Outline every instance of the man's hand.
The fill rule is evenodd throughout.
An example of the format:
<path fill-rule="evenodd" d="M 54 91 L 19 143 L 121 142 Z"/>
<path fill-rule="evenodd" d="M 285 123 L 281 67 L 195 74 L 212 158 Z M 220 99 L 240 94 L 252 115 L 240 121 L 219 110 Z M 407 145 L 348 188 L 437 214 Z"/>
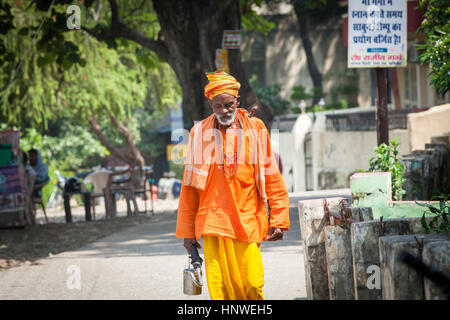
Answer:
<path fill-rule="evenodd" d="M 282 229 L 278 228 L 270 228 L 269 232 L 265 238 L 264 237 L 264 241 L 273 241 L 282 240 L 283 238 L 284 232 Z"/>
<path fill-rule="evenodd" d="M 201 245 L 197 242 L 195 238 L 185 238 L 184 240 L 184 244 L 183 244 L 186 249 L 189 255 L 190 253 L 190 251 L 189 250 L 192 245 L 194 245 L 198 248 L 201 248 Z"/>

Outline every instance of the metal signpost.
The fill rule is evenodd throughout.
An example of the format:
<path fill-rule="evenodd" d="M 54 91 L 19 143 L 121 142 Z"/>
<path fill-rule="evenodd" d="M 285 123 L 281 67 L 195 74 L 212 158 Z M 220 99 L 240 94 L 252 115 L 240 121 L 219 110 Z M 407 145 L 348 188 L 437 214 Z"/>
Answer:
<path fill-rule="evenodd" d="M 407 59 L 407 27 L 406 23 L 407 17 L 407 0 L 350 0 L 348 6 L 348 68 L 375 68 L 376 117 L 377 127 L 377 141 L 378 145 L 382 143 L 389 144 L 389 123 L 387 105 L 387 68 L 400 67 L 405 67 Z"/>

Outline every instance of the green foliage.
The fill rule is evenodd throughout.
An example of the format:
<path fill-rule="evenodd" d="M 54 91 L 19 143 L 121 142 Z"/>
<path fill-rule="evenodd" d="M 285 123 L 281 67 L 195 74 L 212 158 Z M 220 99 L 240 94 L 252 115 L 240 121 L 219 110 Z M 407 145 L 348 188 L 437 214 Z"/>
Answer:
<path fill-rule="evenodd" d="M 144 106 L 144 101 L 158 109 L 170 108 L 180 97 L 180 90 L 174 73 L 167 64 L 162 62 L 155 53 L 127 40 L 117 39 L 110 43 L 99 42 L 86 34 L 81 30 L 66 32 L 66 1 L 56 3 L 52 10 L 52 18 L 46 21 L 29 55 L 25 57 L 21 54 L 13 54 L 13 61 L 7 61 L 0 56 L 0 90 L 0 117 L 3 122 L 23 128 L 31 126 L 46 128 L 48 122 L 63 116 L 78 120 L 85 120 L 87 115 L 93 115 L 101 119 L 113 114 L 120 120 L 135 110 Z M 37 1 L 27 10 L 25 5 L 18 3 L 13 4 L 14 27 L 5 35 L 0 37 L 0 44 L 4 45 L 7 52 L 24 53 L 36 31 L 35 26 L 42 20 L 51 1 Z M 107 25 L 109 18 L 105 13 L 99 21 L 89 19 L 88 8 L 81 5 L 83 25 L 91 27 L 90 23 L 100 26 Z M 160 28 L 156 20 L 148 26 L 144 33 L 148 35 L 155 35 Z M 23 65 L 18 74 L 14 74 L 15 67 L 23 57 Z M 60 25 L 61 17 L 64 17 L 64 26 Z M 124 16 L 125 21 L 134 19 Z M 89 1 L 84 1 L 87 6 Z"/>
<path fill-rule="evenodd" d="M 314 96 L 311 94 L 307 93 L 305 87 L 304 87 L 300 85 L 297 85 L 292 88 L 290 99 L 294 102 L 295 106 L 291 107 L 291 112 L 296 113 L 301 113 L 301 111 L 300 106 L 298 106 L 303 99 L 305 103 Z M 305 109 L 306 111 L 306 107 L 305 105 Z"/>
<path fill-rule="evenodd" d="M 265 19 L 263 16 L 259 15 L 254 11 L 253 6 L 261 7 L 262 3 L 262 0 L 240 0 L 241 10 L 241 21 L 243 28 L 249 31 L 259 31 L 265 35 L 267 35 L 275 26 L 275 24 Z"/>
<path fill-rule="evenodd" d="M 61 129 L 60 133 L 56 136 L 43 135 L 33 128 L 29 128 L 21 132 L 20 147 L 25 152 L 33 148 L 39 149 L 45 163 L 49 166 L 55 167 L 58 171 L 76 171 L 82 168 L 86 168 L 99 164 L 89 160 L 94 158 L 103 157 L 110 153 L 104 148 L 88 129 L 79 125 L 71 125 Z M 5 124 L 1 124 L 0 131 L 8 128 Z"/>
<path fill-rule="evenodd" d="M 56 136 L 43 135 L 33 128 L 29 128 L 21 132 L 20 147 L 24 152 L 28 152 L 30 149 L 35 148 L 40 150 L 44 163 L 46 163 L 49 169 L 50 182 L 42 189 L 42 196 L 45 204 L 47 202 L 53 189 L 56 184 L 56 170 L 66 176 L 71 176 L 81 168 L 89 168 L 99 164 L 99 159 L 109 154 L 108 152 L 87 129 L 79 125 L 71 126 L 70 125 L 66 128 L 62 128 L 60 134 Z M 0 130 L 11 129 L 5 124 L 0 124 Z M 19 128 L 13 127 L 14 130 Z"/>
<path fill-rule="evenodd" d="M 328 19 L 332 16 L 338 16 L 345 13 L 346 8 L 340 5 L 339 1 L 325 0 L 290 0 L 290 2 L 293 6 L 295 11 L 300 12 L 300 11 L 307 15 L 313 21 L 321 21 L 325 19 Z"/>
<path fill-rule="evenodd" d="M 184 163 L 178 164 L 172 161 L 169 161 L 169 163 L 170 171 L 171 171 L 175 172 L 176 176 L 177 179 L 182 180 L 184 172 Z"/>
<path fill-rule="evenodd" d="M 13 16 L 11 12 L 11 8 L 10 4 L 1 1 L 0 6 L 0 33 L 3 34 L 7 33 L 10 30 L 14 28 L 13 23 Z"/>
<path fill-rule="evenodd" d="M 299 102 L 302 100 L 308 100 L 312 98 L 313 96 L 313 94 L 307 93 L 305 87 L 304 87 L 300 85 L 297 85 L 292 88 L 292 92 L 290 97 L 292 101 Z"/>
<path fill-rule="evenodd" d="M 333 71 L 328 72 L 324 79 L 329 80 L 332 78 L 338 78 L 341 80 L 326 92 L 322 92 L 320 88 L 313 87 L 309 93 L 303 86 L 299 85 L 293 87 L 290 98 L 297 105 L 301 100 L 305 100 L 307 106 L 306 110 L 313 110 L 316 112 L 350 108 L 357 107 L 356 97 L 358 93 L 357 83 L 358 73 L 351 69 L 346 70 L 333 72 Z M 314 97 L 323 97 L 325 101 L 325 105 L 321 108 L 319 105 L 311 106 L 313 96 Z"/>
<path fill-rule="evenodd" d="M 449 229 L 450 206 L 449 202 L 450 194 L 446 195 L 441 193 L 437 196 L 432 196 L 431 200 L 439 200 L 439 207 L 437 208 L 431 204 L 423 203 L 416 202 L 417 205 L 428 208 L 424 212 L 421 221 L 422 227 L 422 231 L 426 233 L 443 233 L 448 235 Z M 426 217 L 427 213 L 429 215 L 433 215 L 433 217 L 427 224 Z"/>
<path fill-rule="evenodd" d="M 337 96 L 332 96 L 332 100 L 329 103 L 325 104 L 325 108 L 324 109 L 328 111 L 328 110 L 347 109 L 348 107 L 348 103 L 346 99 L 341 99 L 339 100 L 335 97 Z"/>
<path fill-rule="evenodd" d="M 422 65 L 430 65 L 429 79 L 430 85 L 434 87 L 437 93 L 443 95 L 450 90 L 450 8 L 448 0 L 421 0 L 417 9 L 424 11 L 424 19 L 420 28 L 425 33 L 426 39 L 426 44 L 417 44 L 416 47 L 422 51 L 418 59 Z"/>
<path fill-rule="evenodd" d="M 273 110 L 275 115 L 281 115 L 287 113 L 290 109 L 291 105 L 289 101 L 282 99 L 280 96 L 281 87 L 277 84 L 269 85 L 265 86 L 259 83 L 255 74 L 249 80 L 258 98 L 264 103 L 271 106 Z"/>
<path fill-rule="evenodd" d="M 326 75 L 325 79 L 330 79 L 333 77 L 338 77 L 340 80 L 336 85 L 331 88 L 327 94 L 325 94 L 325 99 L 327 103 L 325 107 L 326 110 L 330 110 L 352 108 L 357 107 L 357 101 L 358 87 L 357 83 L 358 79 L 358 73 L 353 69 L 348 69 L 340 71 L 334 72 L 330 72 Z"/>
<path fill-rule="evenodd" d="M 400 143 L 396 137 L 395 139 L 391 140 L 389 146 L 383 143 L 374 149 L 375 155 L 369 159 L 369 172 L 373 171 L 390 172 L 391 174 L 392 194 L 393 200 L 401 201 L 402 197 L 405 192 L 402 187 L 406 180 L 403 176 L 404 166 L 399 155 L 398 147 Z"/>

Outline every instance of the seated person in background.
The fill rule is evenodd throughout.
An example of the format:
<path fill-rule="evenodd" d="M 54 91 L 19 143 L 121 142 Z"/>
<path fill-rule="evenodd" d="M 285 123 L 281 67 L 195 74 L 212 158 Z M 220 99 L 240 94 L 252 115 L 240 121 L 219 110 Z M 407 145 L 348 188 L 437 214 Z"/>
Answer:
<path fill-rule="evenodd" d="M 28 157 L 26 152 L 24 152 L 21 148 L 19 151 L 20 156 L 22 159 L 22 163 L 25 169 L 26 174 L 27 176 L 31 176 L 36 175 L 36 173 L 32 167 L 30 165 L 28 161 Z"/>
<path fill-rule="evenodd" d="M 35 187 L 33 193 L 33 197 L 42 197 L 42 188 L 47 182 L 49 180 L 48 169 L 47 165 L 43 161 L 40 151 L 36 149 L 31 149 L 28 153 L 29 161 L 32 168 L 36 173 L 37 175 L 35 182 Z"/>

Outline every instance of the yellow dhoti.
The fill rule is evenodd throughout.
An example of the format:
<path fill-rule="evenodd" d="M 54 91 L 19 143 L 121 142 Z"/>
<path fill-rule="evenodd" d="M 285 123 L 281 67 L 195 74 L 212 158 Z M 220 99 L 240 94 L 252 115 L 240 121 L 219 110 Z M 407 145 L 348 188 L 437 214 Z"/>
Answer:
<path fill-rule="evenodd" d="M 264 284 L 264 273 L 259 243 L 249 243 L 218 236 L 203 236 L 203 244 L 205 263 L 205 269 L 209 293 L 212 300 L 264 300 L 262 289 Z"/>

